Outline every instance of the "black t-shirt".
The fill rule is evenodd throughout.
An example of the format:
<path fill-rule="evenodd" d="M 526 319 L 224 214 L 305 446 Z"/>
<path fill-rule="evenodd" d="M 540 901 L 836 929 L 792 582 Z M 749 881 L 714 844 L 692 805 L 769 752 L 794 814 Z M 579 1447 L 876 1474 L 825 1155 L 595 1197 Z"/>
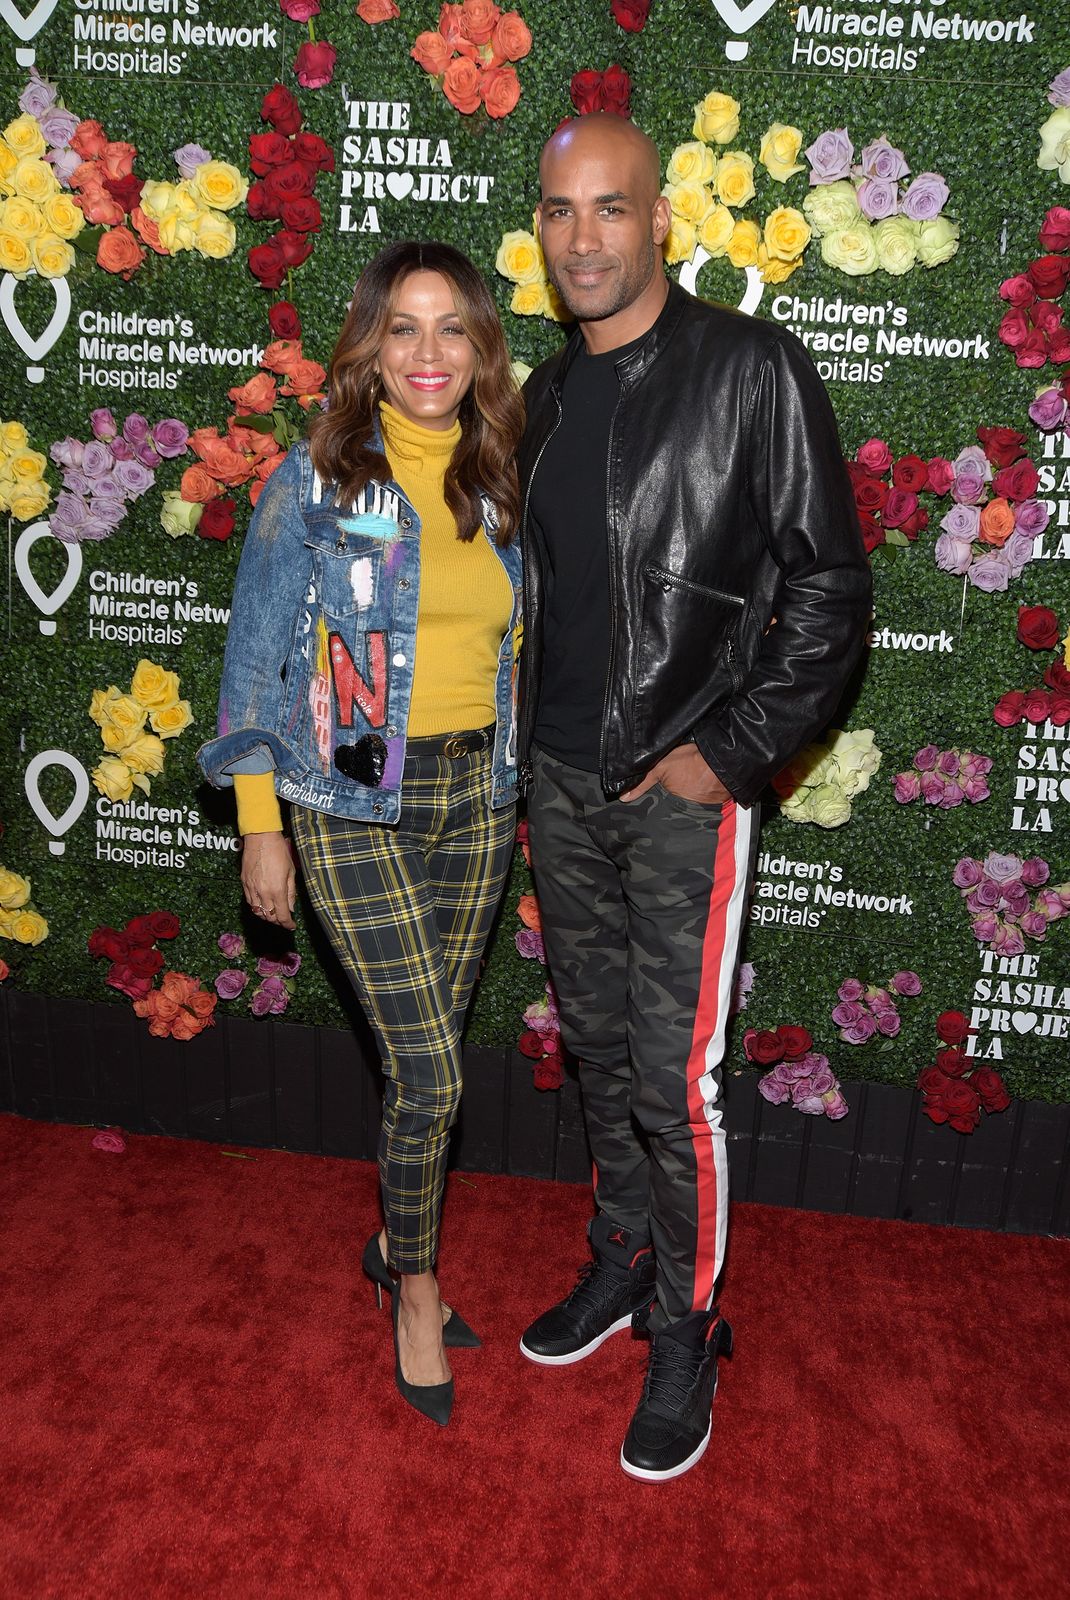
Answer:
<path fill-rule="evenodd" d="M 553 756 L 590 773 L 599 771 L 602 719 L 610 650 L 610 598 L 606 506 L 609 435 L 621 388 L 615 364 L 642 342 L 637 340 L 611 351 L 591 356 L 582 343 L 563 381 L 561 423 L 546 446 L 532 481 L 529 507 L 544 574 L 543 668 L 534 733 L 535 742 Z"/>

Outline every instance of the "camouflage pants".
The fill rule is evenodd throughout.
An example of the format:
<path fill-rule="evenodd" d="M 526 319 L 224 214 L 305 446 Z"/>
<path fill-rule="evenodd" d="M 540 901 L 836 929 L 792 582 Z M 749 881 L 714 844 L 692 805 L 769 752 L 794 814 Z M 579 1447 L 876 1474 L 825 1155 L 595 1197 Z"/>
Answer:
<path fill-rule="evenodd" d="M 656 1329 L 713 1304 L 726 1244 L 728 1187 L 721 1081 L 726 1026 L 757 836 L 757 812 L 729 801 L 722 807 L 683 800 L 656 785 L 634 803 L 606 799 L 599 779 L 536 750 L 528 819 L 547 958 L 559 1000 L 564 1041 L 579 1060 L 584 1115 L 594 1161 L 596 1208 L 654 1245 L 657 1261 L 657 1302 L 650 1324 Z"/>

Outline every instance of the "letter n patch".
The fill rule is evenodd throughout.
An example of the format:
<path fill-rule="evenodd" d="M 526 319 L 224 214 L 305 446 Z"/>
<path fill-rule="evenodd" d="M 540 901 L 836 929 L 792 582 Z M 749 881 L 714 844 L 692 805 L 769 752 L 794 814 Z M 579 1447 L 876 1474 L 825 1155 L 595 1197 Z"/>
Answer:
<path fill-rule="evenodd" d="M 338 710 L 338 722 L 341 727 L 352 728 L 354 705 L 371 727 L 380 728 L 386 724 L 387 681 L 387 634 L 381 630 L 367 634 L 366 677 L 358 670 L 350 653 L 339 635 L 331 633 L 329 643 L 331 664 Z"/>

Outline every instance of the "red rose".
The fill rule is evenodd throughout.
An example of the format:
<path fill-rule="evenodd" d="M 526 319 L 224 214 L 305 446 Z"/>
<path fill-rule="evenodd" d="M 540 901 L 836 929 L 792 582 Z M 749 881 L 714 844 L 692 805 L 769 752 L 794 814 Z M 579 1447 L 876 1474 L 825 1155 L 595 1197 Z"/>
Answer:
<path fill-rule="evenodd" d="M 517 1049 L 528 1058 L 540 1061 L 543 1056 L 542 1034 L 534 1030 L 527 1030 L 520 1035 L 517 1041 Z"/>
<path fill-rule="evenodd" d="M 1034 328 L 1038 329 L 1048 335 L 1052 334 L 1062 321 L 1063 313 L 1063 308 L 1051 301 L 1038 302 L 1031 310 L 1030 314 Z"/>
<path fill-rule="evenodd" d="M 1014 307 L 1020 310 L 1028 309 L 1036 300 L 1036 290 L 1031 280 L 1022 273 L 1007 279 L 999 287 L 999 296 Z"/>
<path fill-rule="evenodd" d="M 251 183 L 246 198 L 247 214 L 254 220 L 277 220 L 280 216 L 281 202 L 267 178 Z"/>
<path fill-rule="evenodd" d="M 1051 208 L 1046 215 L 1038 234 L 1039 243 L 1045 251 L 1064 252 L 1070 249 L 1070 209 L 1057 206 Z"/>
<path fill-rule="evenodd" d="M 947 1044 L 952 1045 L 963 1044 L 970 1034 L 976 1031 L 970 1027 L 968 1019 L 965 1014 L 957 1010 L 948 1010 L 941 1013 L 936 1022 L 936 1031 L 939 1038 Z"/>
<path fill-rule="evenodd" d="M 1005 1110 L 1011 1101 L 1000 1073 L 996 1069 L 981 1066 L 970 1075 L 969 1081 L 977 1092 L 984 1110 L 989 1114 Z"/>
<path fill-rule="evenodd" d="M 922 492 L 929 487 L 929 473 L 927 464 L 917 455 L 908 455 L 899 459 L 893 466 L 892 475 L 893 484 L 897 488 L 916 493 Z"/>
<path fill-rule="evenodd" d="M 1016 365 L 1024 369 L 1036 369 L 1045 365 L 1049 358 L 1056 362 L 1064 358 L 1052 354 L 1047 336 L 1040 330 L 1032 330 L 1015 350 Z"/>
<path fill-rule="evenodd" d="M 1070 671 L 1062 661 L 1056 659 L 1046 670 L 1044 676 L 1044 683 L 1062 695 L 1070 693 Z"/>
<path fill-rule="evenodd" d="M 964 1133 L 971 1133 L 980 1121 L 980 1097 L 977 1091 L 968 1080 L 956 1080 L 951 1082 L 941 1092 L 940 1098 L 950 1126 L 957 1131 Z"/>
<path fill-rule="evenodd" d="M 993 709 L 993 718 L 999 726 L 1006 728 L 1013 726 L 1021 721 L 1024 712 L 1025 694 L 1020 691 L 1012 691 L 1001 696 Z"/>
<path fill-rule="evenodd" d="M 977 436 L 989 461 L 997 468 L 1007 467 L 1023 456 L 1026 446 L 1025 434 L 1006 427 L 978 427 Z"/>
<path fill-rule="evenodd" d="M 269 324 L 276 339 L 297 340 L 301 335 L 301 324 L 299 314 L 291 302 L 283 300 L 275 303 L 269 311 Z"/>
<path fill-rule="evenodd" d="M 581 115 L 589 114 L 601 110 L 601 96 L 602 74 L 589 69 L 575 73 L 570 82 L 570 97 L 577 112 Z"/>
<path fill-rule="evenodd" d="M 783 1044 L 777 1031 L 748 1029 L 744 1035 L 743 1041 L 744 1051 L 748 1059 L 760 1065 L 770 1066 L 783 1058 Z"/>
<path fill-rule="evenodd" d="M 336 48 L 328 41 L 324 40 L 314 43 L 307 41 L 300 46 L 293 63 L 294 72 L 302 87 L 310 89 L 322 88 L 331 82 L 337 54 Z"/>
<path fill-rule="evenodd" d="M 1017 629 L 1017 639 L 1032 650 L 1048 650 L 1054 648 L 1060 641 L 1060 628 L 1056 613 L 1046 606 L 1019 606 Z"/>
<path fill-rule="evenodd" d="M 313 191 L 315 179 L 315 171 L 305 163 L 292 160 L 282 165 L 278 166 L 267 175 L 264 182 L 271 196 L 279 202 L 310 196 Z"/>
<path fill-rule="evenodd" d="M 1024 343 L 1030 332 L 1030 324 L 1024 310 L 1015 308 L 1005 313 L 997 330 L 999 339 L 1012 350 L 1016 350 Z"/>
<path fill-rule="evenodd" d="M 864 546 L 867 555 L 886 541 L 883 529 L 874 513 L 860 510 L 857 513 Z"/>
<path fill-rule="evenodd" d="M 560 1088 L 564 1081 L 564 1074 L 562 1060 L 559 1055 L 550 1055 L 542 1058 L 535 1066 L 533 1070 L 533 1082 L 536 1089 L 542 1091 L 555 1090 Z"/>
<path fill-rule="evenodd" d="M 1034 463 L 1029 458 L 1024 458 L 1002 468 L 996 473 L 992 487 L 994 495 L 1014 501 L 1029 499 L 1035 495 L 1039 484 L 1039 473 Z"/>
<path fill-rule="evenodd" d="M 129 947 L 129 941 L 126 935 L 108 926 L 99 926 L 90 936 L 88 942 L 88 953 L 95 958 L 103 958 L 111 962 L 119 960 L 125 956 Z"/>
<path fill-rule="evenodd" d="M 914 516 L 918 508 L 917 494 L 898 488 L 894 488 L 889 491 L 883 510 L 883 520 L 885 528 L 898 528 Z"/>
<path fill-rule="evenodd" d="M 630 98 L 632 86 L 628 73 L 615 62 L 603 73 L 600 98 L 602 110 L 626 118 L 630 117 Z"/>
<path fill-rule="evenodd" d="M 282 230 L 273 235 L 270 242 L 276 246 L 287 268 L 298 267 L 311 255 L 314 242 L 305 235 L 292 230 Z"/>
<path fill-rule="evenodd" d="M 1025 696 L 1022 710 L 1025 720 L 1037 725 L 1047 720 L 1052 706 L 1052 695 L 1050 690 L 1038 688 L 1028 691 Z"/>
<path fill-rule="evenodd" d="M 228 539 L 234 527 L 236 503 L 233 499 L 217 497 L 206 503 L 198 522 L 196 531 L 200 537 L 222 542 Z"/>
<path fill-rule="evenodd" d="M 935 456 L 928 461 L 929 485 L 932 491 L 939 496 L 945 496 L 950 490 L 954 482 L 954 470 L 950 461 L 946 458 Z"/>
<path fill-rule="evenodd" d="M 301 232 L 317 232 L 322 226 L 322 216 L 318 201 L 313 196 L 284 201 L 281 210 L 281 219 L 286 229 Z"/>
<path fill-rule="evenodd" d="M 884 506 L 889 494 L 889 486 L 880 480 L 867 476 L 855 485 L 854 496 L 857 508 L 864 511 L 880 511 Z"/>
<path fill-rule="evenodd" d="M 142 914 L 129 919 L 124 930 L 130 947 L 145 946 L 153 943 L 156 936 L 153 929 L 152 914 Z"/>
<path fill-rule="evenodd" d="M 163 967 L 163 955 L 152 945 L 130 949 L 122 960 L 122 964 L 139 977 L 151 978 Z"/>
<path fill-rule="evenodd" d="M 173 912 L 160 910 L 149 914 L 145 920 L 155 939 L 171 939 L 177 936 L 181 927 L 180 919 Z"/>
<path fill-rule="evenodd" d="M 254 173 L 262 177 L 275 168 L 293 160 L 291 141 L 275 131 L 269 133 L 255 134 L 249 137 L 250 165 Z"/>
<path fill-rule="evenodd" d="M 265 94 L 260 110 L 260 119 L 268 123 L 281 135 L 291 135 L 297 133 L 302 123 L 302 115 L 296 98 L 289 89 L 281 84 L 277 84 Z"/>
<path fill-rule="evenodd" d="M 106 984 L 127 995 L 131 1000 L 143 999 L 152 989 L 151 977 L 136 973 L 127 963 L 120 961 L 112 964 L 105 978 Z"/>
<path fill-rule="evenodd" d="M 1048 337 L 1047 355 L 1053 364 L 1060 365 L 1070 361 L 1070 332 L 1060 327 L 1053 330 Z"/>
<path fill-rule="evenodd" d="M 125 213 L 133 211 L 139 204 L 144 181 L 132 173 L 119 179 L 104 179 L 103 187 L 115 202 L 120 205 Z"/>
<path fill-rule="evenodd" d="M 938 1065 L 932 1065 L 921 1070 L 917 1082 L 917 1087 L 927 1094 L 938 1095 L 950 1080 Z"/>
<path fill-rule="evenodd" d="M 642 31 L 648 19 L 650 0 L 611 0 L 611 11 L 618 24 L 626 31 L 637 33 Z"/>
<path fill-rule="evenodd" d="M 1051 300 L 1060 298 L 1065 291 L 1070 278 L 1070 258 L 1052 254 L 1048 254 L 1033 261 L 1028 269 L 1028 276 L 1040 298 Z"/>
<path fill-rule="evenodd" d="M 920 532 L 925 530 L 929 524 L 929 515 L 927 511 L 919 507 L 907 520 L 900 525 L 900 529 L 909 539 L 914 540 Z"/>
<path fill-rule="evenodd" d="M 320 136 L 309 132 L 301 132 L 296 135 L 292 142 L 293 158 L 298 160 L 320 171 L 331 172 L 335 171 L 335 158 L 333 150 Z"/>
<path fill-rule="evenodd" d="M 955 1046 L 937 1052 L 936 1061 L 939 1070 L 949 1078 L 961 1078 L 970 1065 L 970 1059 L 961 1047 Z"/>
<path fill-rule="evenodd" d="M 804 1027 L 792 1025 L 783 1025 L 775 1031 L 780 1041 L 783 1059 L 791 1061 L 799 1059 L 811 1049 L 813 1042 L 811 1034 Z"/>
<path fill-rule="evenodd" d="M 1047 719 L 1054 727 L 1065 727 L 1070 721 L 1070 694 L 1058 693 L 1053 695 Z"/>
<path fill-rule="evenodd" d="M 281 286 L 286 276 L 287 268 L 281 252 L 275 242 L 278 236 L 274 235 L 267 243 L 251 248 L 248 254 L 248 265 L 251 272 L 260 282 L 264 288 L 275 289 Z"/>

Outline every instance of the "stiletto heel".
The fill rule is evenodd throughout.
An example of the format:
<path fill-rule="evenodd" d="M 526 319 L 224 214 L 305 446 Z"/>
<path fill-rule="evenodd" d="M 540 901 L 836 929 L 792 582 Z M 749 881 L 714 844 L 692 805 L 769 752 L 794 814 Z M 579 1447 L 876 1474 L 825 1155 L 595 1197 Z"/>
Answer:
<path fill-rule="evenodd" d="M 399 1337 L 400 1283 L 395 1281 L 392 1285 L 391 1304 L 392 1320 L 395 1354 L 395 1379 L 399 1393 L 415 1409 L 441 1426 L 445 1426 L 449 1421 L 454 1399 L 454 1382 L 452 1378 L 438 1385 L 413 1385 L 404 1377 L 400 1360 Z"/>
<path fill-rule="evenodd" d="M 392 1294 L 394 1280 L 383 1258 L 378 1232 L 372 1235 L 365 1246 L 361 1261 L 362 1269 L 376 1287 L 379 1309 L 383 1305 L 382 1290 Z M 481 1348 L 482 1340 L 455 1310 L 451 1310 L 451 1314 L 443 1326 L 443 1343 L 448 1348 Z"/>

